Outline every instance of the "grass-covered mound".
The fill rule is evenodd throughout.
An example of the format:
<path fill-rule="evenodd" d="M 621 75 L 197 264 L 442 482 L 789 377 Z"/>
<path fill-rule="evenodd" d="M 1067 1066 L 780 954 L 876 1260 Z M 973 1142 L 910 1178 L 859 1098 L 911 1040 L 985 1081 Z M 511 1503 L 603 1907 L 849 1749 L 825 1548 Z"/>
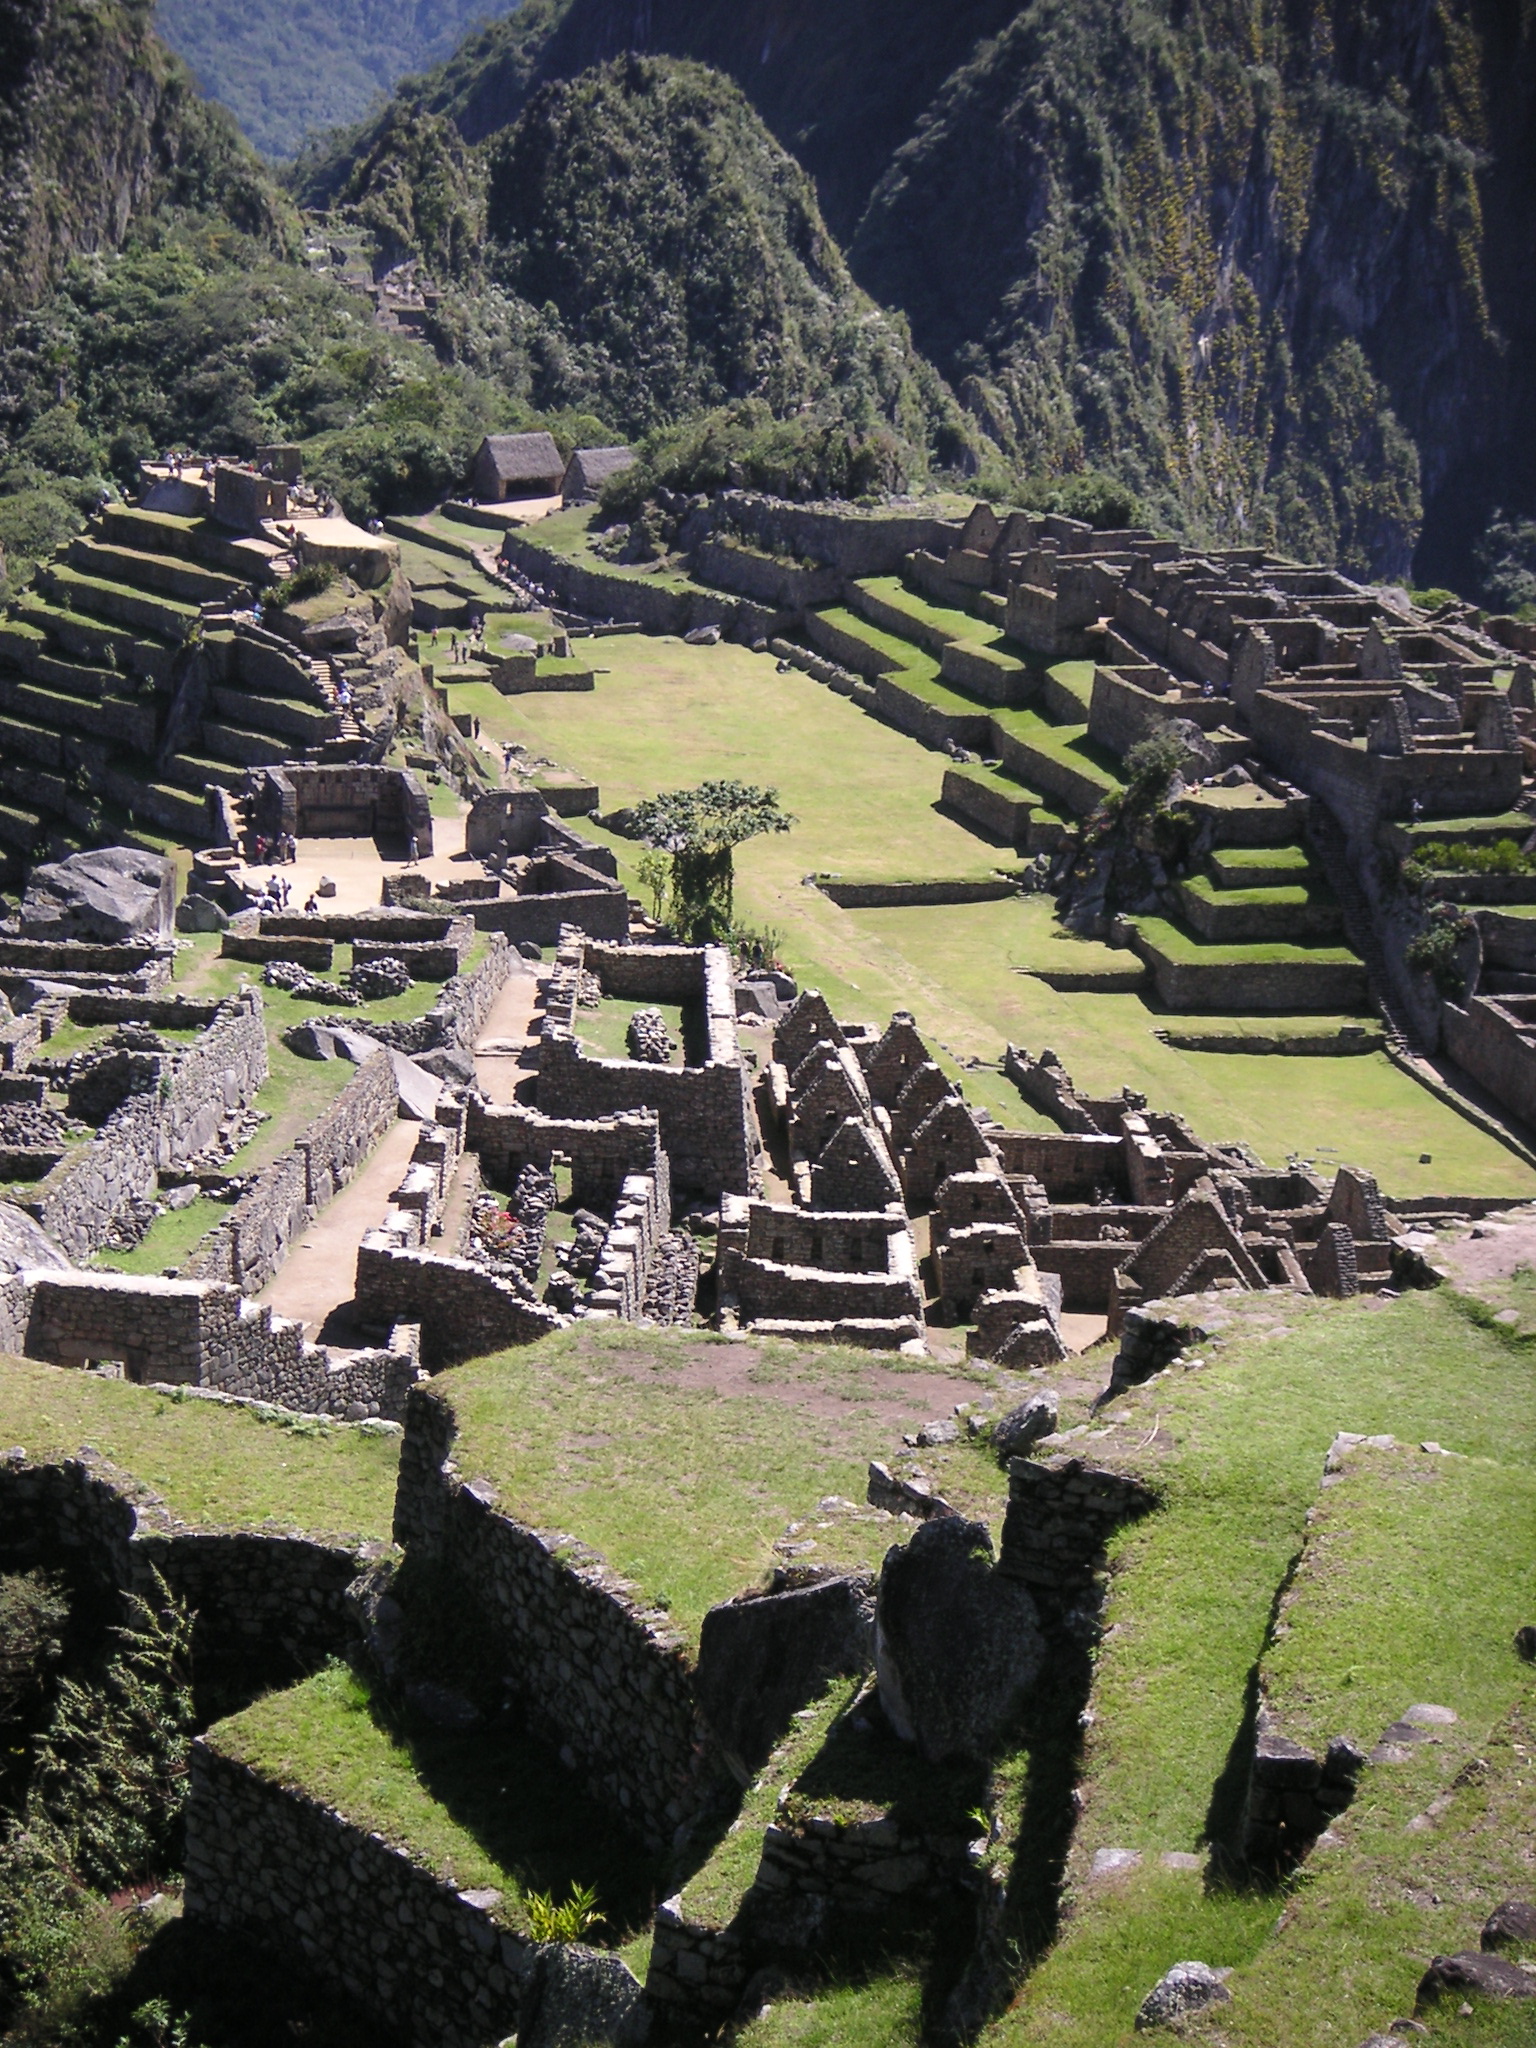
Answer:
<path fill-rule="evenodd" d="M 391 1432 L 177 1396 L 27 1360 L 0 1359 L 0 1443 L 23 1448 L 33 1463 L 76 1458 L 84 1446 L 161 1495 L 171 1514 L 193 1526 L 298 1532 L 383 1540 L 390 1536 L 399 1438 Z"/>
<path fill-rule="evenodd" d="M 453 1369 L 434 1383 L 456 1421 L 454 1461 L 466 1478 L 487 1477 L 497 1488 L 499 1510 L 543 1531 L 567 1532 L 603 1556 L 695 1644 L 705 1610 L 761 1579 L 788 1554 L 798 1561 L 876 1567 L 900 1526 L 864 1503 L 868 1462 L 900 1451 L 902 1434 L 987 1390 L 1003 1400 L 1015 1379 L 992 1368 L 964 1369 L 858 1350 L 665 1334 L 589 1322 L 530 1347 Z M 996 1524 L 1006 1484 L 983 1450 L 968 1442 L 920 1454 L 936 1490 Z"/>

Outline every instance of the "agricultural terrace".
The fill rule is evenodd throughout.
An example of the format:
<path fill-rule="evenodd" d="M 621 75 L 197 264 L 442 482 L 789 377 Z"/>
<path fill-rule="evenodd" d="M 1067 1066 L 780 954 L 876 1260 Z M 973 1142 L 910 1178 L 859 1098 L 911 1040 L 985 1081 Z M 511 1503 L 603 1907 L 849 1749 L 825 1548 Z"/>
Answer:
<path fill-rule="evenodd" d="M 347 1425 L 275 1410 L 236 1407 L 10 1357 L 0 1372 L 0 1443 L 22 1448 L 35 1463 L 75 1457 L 87 1446 L 102 1459 L 156 1491 L 174 1517 L 194 1526 L 389 1540 L 398 1460 L 399 1434 L 386 1426 Z"/>
<path fill-rule="evenodd" d="M 1213 1332 L 1169 1372 L 1092 1414 L 1093 1381 L 1063 1384 L 1062 1426 L 1096 1456 L 1138 1470 L 1161 1487 L 1163 1508 L 1118 1537 L 1081 1766 L 1082 1806 L 1064 1875 L 1065 1915 L 1030 1917 L 1028 1870 L 1051 1846 L 1019 1828 L 1014 1886 L 1027 1902 L 1013 1934 L 1034 1966 L 1010 2010 L 985 2030 L 982 2048 L 1131 2048 L 1137 2004 L 1173 1956 L 1199 1957 L 1234 1974 L 1212 2035 L 1232 2048 L 1356 2048 L 1386 2013 L 1412 2014 L 1416 1984 L 1432 1955 L 1472 1948 L 1492 1907 L 1529 1890 L 1536 1700 L 1510 1638 L 1536 1603 L 1533 1353 L 1449 1292 L 1351 1304 L 1212 1296 L 1189 1304 Z M 1432 1702 L 1457 1716 L 1399 1762 L 1376 1764 L 1286 1896 L 1223 1883 L 1223 1853 L 1240 1825 L 1257 1680 L 1289 1731 L 1307 1744 L 1343 1733 L 1368 1751 L 1412 1704 Z M 923 1965 L 780 2003 L 741 2037 L 752 2048 L 913 2048 L 922 2038 Z M 1505 2048 L 1531 2040 L 1529 2011 L 1487 2004 L 1464 2018 L 1449 2000 L 1424 2018 L 1432 2040 Z M 1323 1490 L 1324 1459 L 1338 1431 L 1393 1437 L 1393 1447 L 1348 1452 Z"/>
<path fill-rule="evenodd" d="M 452 709 L 479 717 L 486 751 L 508 739 L 599 783 L 605 813 L 662 790 L 720 775 L 774 786 L 799 823 L 791 834 L 758 840 L 738 853 L 737 911 L 746 924 L 776 932 L 784 959 L 805 985 L 820 986 L 838 1014 L 880 1019 L 905 1006 L 952 1063 L 985 1062 L 963 1078 L 968 1097 L 1014 1127 L 1035 1121 L 994 1067 L 1006 1041 L 1054 1048 L 1078 1083 L 1089 1090 L 1143 1089 L 1157 1106 L 1184 1114 L 1208 1140 L 1244 1140 L 1274 1164 L 1296 1151 L 1325 1169 L 1343 1159 L 1375 1173 L 1394 1197 L 1441 1191 L 1518 1196 L 1536 1193 L 1536 1177 L 1517 1157 L 1423 1090 L 1381 1051 L 1342 1057 L 1180 1051 L 1154 1035 L 1190 1022 L 1206 1030 L 1222 1020 L 1173 1018 L 1135 994 L 1056 991 L 1028 970 L 1123 973 L 1128 955 L 1064 933 L 1043 896 L 934 907 L 843 911 L 803 879 L 813 873 L 868 879 L 983 877 L 1018 866 L 1009 850 L 991 847 L 939 807 L 946 760 L 798 672 L 735 645 L 691 649 L 675 639 L 635 635 L 586 642 L 599 669 L 595 693 L 502 697 L 484 682 L 452 687 Z M 638 847 L 582 824 L 611 843 L 633 894 Z M 1284 1035 L 1287 1020 L 1266 1018 L 1232 1026 Z"/>

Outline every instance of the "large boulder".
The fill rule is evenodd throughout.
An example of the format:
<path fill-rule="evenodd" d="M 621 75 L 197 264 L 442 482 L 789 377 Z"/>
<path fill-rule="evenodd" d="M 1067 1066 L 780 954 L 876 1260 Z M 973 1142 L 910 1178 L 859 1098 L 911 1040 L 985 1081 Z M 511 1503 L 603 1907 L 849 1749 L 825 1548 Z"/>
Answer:
<path fill-rule="evenodd" d="M 106 847 L 76 854 L 64 861 L 35 867 L 19 912 L 26 938 L 116 943 L 167 938 L 172 933 L 177 872 L 171 859 L 127 847 Z"/>
<path fill-rule="evenodd" d="M 611 2048 L 634 2048 L 648 2037 L 649 2011 L 641 1985 L 620 1957 L 572 1944 L 551 1944 L 543 1949 L 532 1973 L 517 2037 L 519 2048 L 600 2048 L 600 2044 L 611 2044 Z"/>
<path fill-rule="evenodd" d="M 29 1268 L 68 1269 L 70 1260 L 29 1214 L 8 1202 L 0 1202 L 0 1276 Z"/>
<path fill-rule="evenodd" d="M 1481 1931 L 1480 1946 L 1485 1952 L 1507 1949 L 1536 1949 L 1536 1906 L 1526 1901 L 1506 1900 L 1496 1907 Z"/>
<path fill-rule="evenodd" d="M 1523 1969 L 1520 1964 L 1493 1953 L 1463 1952 L 1433 1958 L 1418 1987 L 1418 1999 L 1423 2004 L 1447 1995 L 1465 1998 L 1470 1993 L 1492 1999 L 1512 1998 L 1519 1999 L 1536 1998 L 1536 1976 Z"/>
<path fill-rule="evenodd" d="M 990 1757 L 1006 1737 L 1045 1662 L 1046 1647 L 1034 1601 L 1024 1586 L 994 1570 L 992 1539 L 985 1525 L 950 1516 L 926 1521 L 907 1544 L 888 1551 L 882 1568 L 876 1615 L 876 1665 L 882 1707 L 899 1736 L 914 1742 L 929 1761 Z"/>
<path fill-rule="evenodd" d="M 874 1582 L 867 1574 L 825 1576 L 796 1585 L 780 1574 L 767 1591 L 746 1593 L 709 1610 L 702 1625 L 696 1685 L 698 1702 L 716 1739 L 751 1772 L 760 1766 L 796 1711 L 814 1698 L 834 1675 L 864 1672 L 871 1664 Z"/>
<path fill-rule="evenodd" d="M 1139 2030 L 1168 2025 L 1211 2005 L 1228 2002 L 1231 1995 L 1223 1981 L 1230 1971 L 1213 1969 L 1201 1961 L 1187 1960 L 1174 1964 L 1143 2001 L 1136 2015 L 1135 2026 Z"/>

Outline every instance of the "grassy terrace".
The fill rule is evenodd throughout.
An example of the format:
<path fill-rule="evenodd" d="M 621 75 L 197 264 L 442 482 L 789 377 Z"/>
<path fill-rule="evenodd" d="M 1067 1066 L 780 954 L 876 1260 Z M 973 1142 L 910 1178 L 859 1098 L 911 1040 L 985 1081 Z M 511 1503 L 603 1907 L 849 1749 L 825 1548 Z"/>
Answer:
<path fill-rule="evenodd" d="M 1223 1327 L 1199 1345 L 1200 1370 L 1174 1370 L 1090 1418 L 1085 1385 L 1063 1408 L 1085 1454 L 1152 1474 L 1164 1506 L 1114 1543 L 1108 1629 L 1100 1647 L 1062 1922 L 1036 1953 L 1013 2007 L 982 2034 L 982 2048 L 1132 2048 L 1136 2005 L 1172 1962 L 1192 1956 L 1231 1970 L 1232 2003 L 1189 2033 L 1227 2048 L 1351 2048 L 1413 2009 L 1415 1984 L 1432 1954 L 1477 1946 L 1480 1923 L 1500 1898 L 1528 1896 L 1535 1720 L 1529 1676 L 1509 1640 L 1518 1618 L 1536 1609 L 1536 1558 L 1526 1535 L 1536 1514 L 1533 1350 L 1478 1328 L 1448 1294 L 1367 1306 L 1228 1298 L 1207 1315 Z M 1225 1888 L 1207 1855 L 1241 1824 L 1242 1734 L 1258 1665 L 1285 1724 L 1309 1740 L 1346 1732 L 1368 1747 L 1414 1701 L 1448 1705 L 1460 1718 L 1402 1764 L 1368 1768 L 1356 1800 L 1294 1886 L 1282 1892 Z M 914 2048 L 922 2040 L 920 1979 L 895 1958 L 868 1980 L 788 1997 L 741 2036 L 745 2048 Z M 1531 2040 L 1529 2009 L 1485 2007 L 1465 2019 L 1451 2001 L 1424 2017 L 1432 2041 L 1514 2048 Z M 1405 1450 L 1356 1458 L 1336 1487 L 1320 1489 L 1324 1455 L 1336 1432 L 1392 1433 Z M 1141 1865 L 1109 1879 L 1092 1876 L 1093 1854 L 1108 1847 L 1136 1852 Z M 1300 1558 L 1278 1641 L 1269 1642 L 1275 1599 Z M 1203 1868 L 1167 1869 L 1166 1852 L 1195 1853 Z M 1416 1448 L 1432 1438 L 1457 1455 L 1431 1458 Z M 1032 1849 L 1026 1832 L 1019 1849 L 1027 1881 Z"/>
<path fill-rule="evenodd" d="M 1278 879 L 1272 884 L 1253 884 L 1231 885 L 1202 876 L 1195 876 L 1183 886 L 1208 901 L 1224 905 L 1246 905 L 1306 909 L 1314 905 L 1332 905 L 1332 893 L 1321 883 L 1297 882 Z M 1294 871 L 1278 867 L 1275 871 L 1277 878 Z"/>
<path fill-rule="evenodd" d="M 1536 1603 L 1536 1559 L 1519 1534 L 1536 1512 L 1531 1351 L 1476 1328 L 1447 1296 L 1416 1296 L 1374 1307 L 1246 1301 L 1190 1374 L 1176 1371 L 1115 1404 L 1113 1437 L 1166 1488 L 1165 1510 L 1120 1539 L 1085 1760 L 1088 1800 L 1072 1857 L 1072 1915 L 1010 2014 L 987 2032 L 988 2047 L 1129 2045 L 1136 2002 L 1172 1961 L 1191 1955 L 1235 1970 L 1219 2033 L 1234 2048 L 1348 2048 L 1412 2006 L 1414 1985 L 1431 1953 L 1477 1946 L 1477 1929 L 1494 1903 L 1528 1885 L 1529 1771 L 1511 1747 L 1531 1735 L 1530 1683 L 1509 1644 L 1516 1620 Z M 1207 1887 L 1200 1873 L 1164 1870 L 1160 1851 L 1198 1851 L 1236 1826 L 1242 1791 L 1228 1754 L 1242 1724 L 1250 1670 L 1262 1655 L 1283 1705 L 1312 1731 L 1348 1732 L 1368 1745 L 1415 1700 L 1449 1705 L 1461 1720 L 1405 1765 L 1377 1768 L 1290 1900 Z M 1323 1455 L 1337 1430 L 1441 1442 L 1458 1456 L 1427 1461 L 1411 1448 L 1390 1472 L 1371 1466 L 1333 1492 L 1319 1493 Z M 1320 1547 L 1304 1561 L 1279 1645 L 1265 1651 L 1272 1606 L 1321 1500 Z M 1489 1764 L 1428 1830 L 1407 1827 L 1476 1755 Z M 1094 1850 L 1114 1846 L 1139 1851 L 1143 1867 L 1108 1885 L 1087 1875 Z M 1455 2026 L 1457 2040 L 1520 2038 Z"/>
<path fill-rule="evenodd" d="M 1304 849 L 1294 844 L 1267 848 L 1220 847 L 1213 849 L 1208 857 L 1219 878 L 1227 873 L 1260 870 L 1273 873 L 1278 881 L 1284 876 L 1298 876 L 1307 873 L 1311 867 L 1310 859 Z"/>
<path fill-rule="evenodd" d="M 1346 946 L 1271 941 L 1259 943 L 1222 944 L 1206 942 L 1161 918 L 1143 917 L 1135 921 L 1143 938 L 1155 951 L 1180 964 L 1204 965 L 1319 964 L 1359 965 L 1357 956 Z M 1220 891 L 1221 900 L 1243 900 L 1270 901 L 1279 898 L 1306 900 L 1305 891 L 1262 890 L 1247 892 Z"/>
<path fill-rule="evenodd" d="M 272 1528 L 385 1540 L 389 1539 L 399 1442 L 389 1434 L 311 1419 L 275 1421 L 251 1412 L 169 1395 L 31 1361 L 0 1359 L 0 1443 L 22 1446 L 35 1461 L 76 1456 L 84 1444 L 157 1491 L 174 1514 L 188 1523 L 209 1527 Z"/>
<path fill-rule="evenodd" d="M 1054 724 L 1028 706 L 994 710 L 990 714 L 997 733 L 1020 744 L 1026 751 L 1061 763 L 1092 783 L 1102 796 L 1121 786 L 1118 764 L 1108 751 L 1088 738 L 1086 724 Z"/>
<path fill-rule="evenodd" d="M 795 1522 L 812 1561 L 876 1565 L 893 1538 L 890 1518 L 862 1506 L 817 1512 L 824 1497 L 862 1504 L 869 1458 L 890 1458 L 908 1431 L 988 1386 L 1012 1385 L 1011 1377 L 991 1370 L 970 1372 L 855 1350 L 722 1340 L 590 1325 L 454 1370 L 436 1382 L 457 1418 L 455 1461 L 466 1478 L 486 1477 L 496 1486 L 502 1510 L 539 1529 L 574 1532 L 669 1615 L 692 1645 L 707 1607 L 756 1582 L 776 1560 L 773 1546 Z M 924 1454 L 924 1467 L 946 1496 L 996 1522 L 1006 1482 L 984 1453 L 969 1443 Z"/>
<path fill-rule="evenodd" d="M 219 1753 L 244 1763 L 260 1775 L 329 1805 L 365 1831 L 376 1834 L 456 1890 L 493 1889 L 503 1894 L 495 1913 L 508 1924 L 530 1933 L 526 1899 L 535 1890 L 563 1898 L 576 1884 L 594 1884 L 612 1932 L 621 1932 L 642 1902 L 632 1852 L 613 1838 L 608 1818 L 536 1743 L 500 1730 L 460 1736 L 419 1728 L 402 1737 L 374 1712 L 368 1691 L 351 1671 L 335 1665 L 287 1691 L 271 1694 L 210 1730 L 207 1740 Z"/>
<path fill-rule="evenodd" d="M 996 627 L 987 621 L 955 608 L 936 605 L 909 588 L 895 575 L 861 579 L 857 587 L 902 613 L 918 625 L 940 631 L 949 639 L 991 645 L 1000 643 Z"/>

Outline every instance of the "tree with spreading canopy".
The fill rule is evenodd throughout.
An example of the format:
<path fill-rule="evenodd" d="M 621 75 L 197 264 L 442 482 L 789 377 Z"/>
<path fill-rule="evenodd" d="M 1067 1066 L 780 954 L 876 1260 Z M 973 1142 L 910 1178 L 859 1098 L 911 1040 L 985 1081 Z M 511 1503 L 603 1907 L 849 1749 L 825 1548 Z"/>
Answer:
<path fill-rule="evenodd" d="M 777 791 L 730 780 L 709 780 L 692 789 L 662 793 L 635 806 L 636 835 L 648 846 L 671 857 L 671 922 L 683 942 L 693 944 L 729 941 L 734 927 L 734 848 L 755 836 L 788 831 L 796 821 L 779 807 Z"/>

